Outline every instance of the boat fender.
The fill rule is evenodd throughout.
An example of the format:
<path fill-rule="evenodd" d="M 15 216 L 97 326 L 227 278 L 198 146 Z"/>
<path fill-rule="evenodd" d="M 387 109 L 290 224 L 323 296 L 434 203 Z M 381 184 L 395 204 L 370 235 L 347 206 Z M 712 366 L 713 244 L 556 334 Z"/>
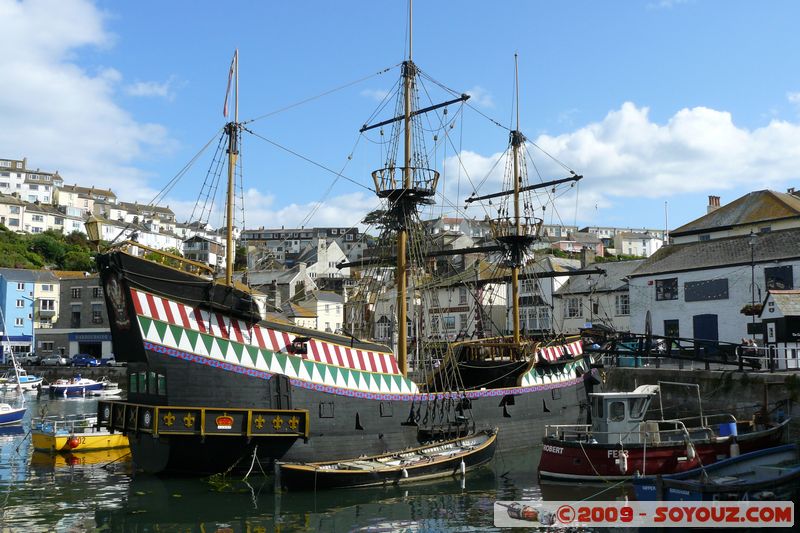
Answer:
<path fill-rule="evenodd" d="M 623 474 L 627 473 L 628 467 L 628 450 L 622 450 L 617 461 L 619 468 L 620 472 Z"/>
<path fill-rule="evenodd" d="M 733 439 L 730 445 L 730 457 L 737 457 L 740 455 L 740 451 L 738 443 L 735 439 Z"/>
<path fill-rule="evenodd" d="M 460 472 L 462 476 L 465 475 L 466 469 L 465 462 L 462 460 L 460 464 Z"/>
<path fill-rule="evenodd" d="M 72 449 L 77 448 L 80 443 L 79 439 L 75 436 L 71 436 L 67 441 L 67 445 Z"/>
<path fill-rule="evenodd" d="M 687 458 L 690 461 L 694 461 L 696 457 L 696 450 L 692 442 L 687 442 L 687 448 L 686 452 Z"/>
<path fill-rule="evenodd" d="M 408 473 L 407 469 L 403 468 L 401 472 L 402 474 L 402 478 L 408 478 Z"/>

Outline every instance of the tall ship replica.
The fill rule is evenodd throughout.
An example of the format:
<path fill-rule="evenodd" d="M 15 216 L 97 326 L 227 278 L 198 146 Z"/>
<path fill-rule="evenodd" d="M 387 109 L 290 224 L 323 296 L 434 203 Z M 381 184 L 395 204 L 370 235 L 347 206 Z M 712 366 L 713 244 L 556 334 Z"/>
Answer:
<path fill-rule="evenodd" d="M 391 273 L 396 324 L 416 325 L 396 328 L 395 349 L 351 335 L 327 333 L 298 326 L 277 314 L 261 310 L 253 290 L 233 278 L 233 209 L 241 136 L 249 127 L 238 120 L 238 100 L 234 120 L 225 125 L 222 150 L 227 161 L 226 229 L 228 253 L 223 277 L 207 266 L 130 241 L 110 245 L 97 255 L 117 361 L 127 361 L 128 399 L 98 402 L 98 425 L 127 434 L 136 467 L 148 472 L 213 473 L 248 466 L 255 455 L 264 465 L 272 461 L 327 461 L 404 449 L 437 439 L 496 429 L 498 451 L 534 446 L 542 441 L 545 424 L 581 423 L 587 419 L 587 390 L 593 383 L 590 360 L 583 354 L 579 338 L 532 338 L 521 331 L 519 284 L 542 222 L 532 214 L 535 191 L 545 188 L 549 197 L 559 185 L 573 186 L 579 175 L 529 186 L 524 173 L 526 141 L 518 126 L 511 131 L 504 190 L 480 197 L 475 192 L 466 202 L 479 206 L 486 200 L 499 215 L 489 220 L 495 244 L 462 252 L 496 257 L 497 280 L 512 284 L 512 333 L 444 343 L 432 324 L 418 325 L 417 308 L 436 302 L 420 302 L 422 289 L 437 278 L 426 271 L 433 258 L 455 254 L 431 250 L 420 230 L 420 206 L 434 204 L 440 173 L 430 168 L 419 121 L 424 117 L 444 130 L 449 126 L 448 107 L 463 106 L 469 97 L 453 91 L 450 101 L 422 107 L 417 91 L 421 72 L 412 60 L 410 30 L 407 59 L 403 62 L 394 116 L 362 128 L 362 132 L 391 127 L 383 168 L 372 173 L 374 189 L 384 206 L 380 243 L 387 256 L 362 260 L 363 279 L 375 281 L 370 269 Z M 369 302 L 365 291 L 354 290 L 351 302 Z M 238 53 L 231 68 L 238 86 Z M 358 324 L 366 305 L 349 318 Z M 87 222 L 90 238 L 99 232 Z M 409 373 L 409 351 L 415 364 Z"/>

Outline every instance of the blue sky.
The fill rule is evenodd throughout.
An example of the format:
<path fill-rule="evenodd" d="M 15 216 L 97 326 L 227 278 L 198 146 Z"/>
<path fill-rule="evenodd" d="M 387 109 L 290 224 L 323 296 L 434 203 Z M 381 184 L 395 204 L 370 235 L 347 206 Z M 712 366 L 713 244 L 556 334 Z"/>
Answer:
<path fill-rule="evenodd" d="M 474 108 L 508 126 L 513 112 L 513 54 L 520 54 L 521 130 L 584 177 L 577 196 L 563 197 L 557 212 L 564 223 L 662 228 L 666 201 L 671 228 L 704 214 L 708 194 L 720 195 L 724 204 L 753 189 L 800 187 L 800 69 L 798 64 L 800 5 L 792 1 L 752 2 L 697 0 L 606 2 L 467 1 L 456 3 L 418 1 L 414 7 L 414 61 L 430 76 L 455 90 L 472 94 Z M 241 119 L 261 116 L 400 64 L 406 51 L 406 1 L 309 2 L 45 0 L 0 0 L 0 68 L 6 74 L 0 97 L 2 157 L 27 157 L 32 166 L 59 171 L 68 183 L 111 187 L 126 200 L 149 201 L 225 123 L 221 113 L 231 54 L 240 48 Z M 326 198 L 310 225 L 352 225 L 379 203 L 368 191 L 341 179 L 326 196 L 333 175 L 261 140 L 245 138 L 246 226 L 298 225 L 320 198 Z M 369 186 L 369 172 L 380 166 L 380 153 L 357 132 L 378 104 L 375 95 L 390 89 L 400 73 L 396 69 L 251 124 L 253 129 L 266 138 Z M 444 192 L 463 199 L 471 192 L 464 173 L 479 181 L 506 147 L 507 132 L 467 109 L 456 145 L 466 168 L 459 180 L 453 150 L 436 154 L 449 172 Z M 183 218 L 190 212 L 210 161 L 202 157 L 166 200 Z M 498 188 L 501 176 L 491 175 L 481 193 Z"/>

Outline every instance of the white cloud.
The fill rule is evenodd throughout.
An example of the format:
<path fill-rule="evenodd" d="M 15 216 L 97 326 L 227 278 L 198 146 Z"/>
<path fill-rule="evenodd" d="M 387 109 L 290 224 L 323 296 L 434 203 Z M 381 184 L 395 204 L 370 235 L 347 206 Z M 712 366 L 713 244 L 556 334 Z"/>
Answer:
<path fill-rule="evenodd" d="M 171 77 L 166 81 L 162 83 L 153 81 L 145 82 L 138 81 L 126 87 L 125 92 L 131 96 L 144 97 L 159 97 L 169 101 L 173 101 L 175 97 L 175 86 L 176 82 L 175 77 Z"/>
<path fill-rule="evenodd" d="M 488 108 L 492 108 L 495 106 L 492 95 L 485 89 L 479 86 L 475 86 L 465 92 L 471 96 L 469 102 L 479 107 Z"/>
<path fill-rule="evenodd" d="M 0 140 L 4 157 L 26 157 L 34 166 L 49 170 L 58 170 L 67 182 L 112 187 L 122 198 L 126 195 L 137 196 L 147 177 L 132 164 L 149 153 L 160 154 L 174 146 L 163 126 L 138 122 L 115 102 L 115 94 L 123 75 L 115 69 L 98 65 L 92 73 L 76 63 L 75 54 L 83 48 L 105 49 L 113 45 L 115 37 L 106 31 L 104 14 L 88 0 L 0 0 L 0 19 L 5 23 L 0 38 L 0 70 L 9 81 L 0 92 L 0 114 L 3 118 Z"/>
<path fill-rule="evenodd" d="M 383 101 L 389 94 L 389 90 L 379 89 L 366 89 L 361 91 L 361 95 L 369 98 L 379 102 Z"/>
<path fill-rule="evenodd" d="M 245 224 L 246 228 L 261 227 L 298 227 L 302 225 L 306 227 L 322 226 L 349 227 L 359 224 L 367 213 L 379 207 L 379 200 L 372 193 L 366 192 L 347 193 L 331 197 L 321 204 L 317 201 L 300 204 L 296 203 L 285 204 L 277 199 L 274 194 L 262 192 L 254 188 L 246 190 L 245 199 Z M 176 214 L 179 221 L 188 220 L 195 205 L 194 201 L 186 201 L 170 199 L 164 201 Z M 222 225 L 222 216 L 220 207 L 216 205 L 209 222 L 217 228 Z M 241 224 L 241 213 L 237 207 L 237 224 Z M 314 215 L 306 219 L 313 209 Z"/>
<path fill-rule="evenodd" d="M 737 127 L 730 113 L 703 107 L 680 110 L 663 125 L 649 119 L 649 109 L 629 102 L 608 113 L 603 120 L 559 136 L 542 135 L 535 139 L 536 144 L 560 161 L 587 177 L 581 182 L 578 199 L 579 212 L 594 213 L 595 207 L 606 208 L 621 203 L 624 198 L 666 198 L 677 194 L 706 192 L 717 193 L 723 190 L 740 187 L 750 190 L 773 187 L 796 178 L 800 162 L 800 124 L 774 119 L 763 127 L 752 129 Z M 481 195 L 501 188 L 505 165 L 501 162 L 488 172 L 502 154 L 483 155 L 466 151 L 461 157 L 466 170 L 476 185 L 488 174 L 487 182 L 480 190 Z M 566 175 L 550 159 L 531 146 L 531 152 L 544 181 Z M 562 214 L 572 218 L 576 201 L 574 195 L 567 195 L 560 200 Z M 456 169 L 456 160 L 448 161 L 451 175 Z M 471 191 L 463 192 L 467 182 L 461 181 L 462 199 Z M 450 184 L 447 191 L 452 193 L 454 185 Z"/>

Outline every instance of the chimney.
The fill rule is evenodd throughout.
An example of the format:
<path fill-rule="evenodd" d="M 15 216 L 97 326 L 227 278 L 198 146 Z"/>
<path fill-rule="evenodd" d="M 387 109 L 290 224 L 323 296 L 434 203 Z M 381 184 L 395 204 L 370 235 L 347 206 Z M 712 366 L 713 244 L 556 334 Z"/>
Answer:
<path fill-rule="evenodd" d="M 707 213 L 710 213 L 720 208 L 720 197 L 718 196 L 709 195 L 708 200 Z"/>
<path fill-rule="evenodd" d="M 796 197 L 800 197 L 800 191 L 798 191 L 793 187 L 791 187 L 787 189 L 787 194 L 789 194 Z"/>
<path fill-rule="evenodd" d="M 586 268 L 590 264 L 595 262 L 596 252 L 586 247 L 583 247 L 580 252 L 581 268 Z"/>

